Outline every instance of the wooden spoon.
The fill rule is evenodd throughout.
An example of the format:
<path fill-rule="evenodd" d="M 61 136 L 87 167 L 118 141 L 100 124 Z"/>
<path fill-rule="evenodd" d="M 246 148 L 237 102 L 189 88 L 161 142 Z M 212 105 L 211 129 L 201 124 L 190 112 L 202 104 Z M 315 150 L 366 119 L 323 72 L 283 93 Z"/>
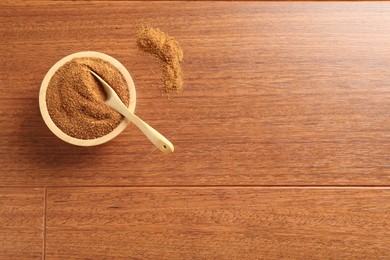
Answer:
<path fill-rule="evenodd" d="M 99 75 L 94 72 L 90 70 L 91 74 L 98 79 L 98 80 L 102 85 L 104 89 L 107 96 L 105 103 L 128 119 L 138 127 L 145 135 L 158 149 L 166 154 L 172 153 L 174 151 L 174 147 L 172 143 L 166 138 L 134 114 L 131 112 L 121 100 L 113 89 L 109 85 L 109 84 L 102 79 Z"/>

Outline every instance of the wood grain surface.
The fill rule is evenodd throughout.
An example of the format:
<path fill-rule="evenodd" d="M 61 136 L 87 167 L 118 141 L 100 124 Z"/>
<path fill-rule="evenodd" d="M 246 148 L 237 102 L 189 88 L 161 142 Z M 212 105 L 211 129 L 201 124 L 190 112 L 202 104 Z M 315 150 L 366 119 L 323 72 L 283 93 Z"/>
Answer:
<path fill-rule="evenodd" d="M 28 3 L 1 3 L 0 12 L 0 68 L 0 104 L 1 108 L 0 171 L 8 174 L 0 174 L 1 185 L 218 185 L 388 185 L 390 181 L 390 101 L 390 26 L 390 3 L 216 3 L 180 2 L 170 3 L 110 2 L 38 2 Z M 106 53 L 118 59 L 128 68 L 134 79 L 137 90 L 137 104 L 136 113 L 174 143 L 177 152 L 172 156 L 162 156 L 135 127 L 131 126 L 113 141 L 99 147 L 83 148 L 71 146 L 57 139 L 45 126 L 38 110 L 38 93 L 41 81 L 49 68 L 65 55 L 82 50 L 92 50 Z M 142 23 L 157 26 L 174 36 L 183 46 L 184 52 L 185 91 L 169 99 L 159 92 L 160 69 L 152 57 L 142 54 L 136 47 L 136 29 Z"/>
<path fill-rule="evenodd" d="M 100 1 L 34 1 L 0 1 L 0 259 L 130 259 L 389 259 L 390 227 L 390 2 L 164 2 Z M 119 60 L 131 72 L 137 91 L 137 114 L 169 139 L 176 146 L 173 156 L 164 156 L 132 125 L 111 142 L 97 147 L 86 148 L 69 145 L 56 138 L 43 123 L 38 106 L 39 87 L 46 73 L 55 62 L 72 53 L 87 50 L 103 52 Z M 159 27 L 177 39 L 184 49 L 185 89 L 183 93 L 167 96 L 160 91 L 160 67 L 152 57 L 139 51 L 136 45 L 136 32 L 141 24 Z"/>
<path fill-rule="evenodd" d="M 17 260 L 22 259 L 40 259 L 42 256 L 43 245 L 44 213 L 44 198 L 45 196 L 44 189 L 40 188 L 0 188 L 0 259 L 13 259 Z"/>
<path fill-rule="evenodd" d="M 129 188 L 49 188 L 47 224 L 47 240 L 46 259 L 98 259 L 105 258 L 114 259 L 247 259 L 329 259 L 384 259 L 390 256 L 388 244 L 390 235 L 390 189 L 291 189 L 269 188 Z"/>

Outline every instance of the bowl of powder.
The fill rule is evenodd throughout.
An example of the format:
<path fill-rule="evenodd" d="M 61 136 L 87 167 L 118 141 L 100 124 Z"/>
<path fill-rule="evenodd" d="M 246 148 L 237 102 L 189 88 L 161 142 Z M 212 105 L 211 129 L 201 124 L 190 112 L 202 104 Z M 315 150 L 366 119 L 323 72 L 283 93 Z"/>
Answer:
<path fill-rule="evenodd" d="M 83 146 L 92 146 L 104 143 L 112 139 L 121 133 L 130 122 L 117 112 L 111 108 L 105 103 L 106 95 L 102 86 L 89 71 L 94 71 L 108 83 L 115 91 L 126 106 L 134 113 L 136 102 L 136 96 L 135 87 L 131 76 L 127 70 L 120 62 L 108 55 L 97 52 L 88 51 L 75 53 L 65 57 L 52 66 L 45 76 L 42 82 L 39 95 L 39 104 L 41 113 L 45 123 L 48 127 L 56 136 L 64 141 L 74 145 Z"/>

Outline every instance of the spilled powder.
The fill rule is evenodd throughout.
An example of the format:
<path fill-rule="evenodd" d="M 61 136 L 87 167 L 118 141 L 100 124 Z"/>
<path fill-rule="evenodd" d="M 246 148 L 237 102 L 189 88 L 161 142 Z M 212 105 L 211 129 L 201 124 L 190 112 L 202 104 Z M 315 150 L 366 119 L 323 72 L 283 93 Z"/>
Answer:
<path fill-rule="evenodd" d="M 51 118 L 58 128 L 68 135 L 80 139 L 94 139 L 105 135 L 109 133 L 119 125 L 123 118 L 120 114 L 105 104 L 106 97 L 102 86 L 88 70 L 93 70 L 99 75 L 113 88 L 124 103 L 128 106 L 129 102 L 129 90 L 126 81 L 118 69 L 111 64 L 99 58 L 75 58 L 66 63 L 57 70 L 50 80 L 46 94 L 46 101 L 49 114 Z"/>
<path fill-rule="evenodd" d="M 164 88 L 166 92 L 182 92 L 184 83 L 182 71 L 180 63 L 183 58 L 183 52 L 178 42 L 170 36 L 163 32 L 159 28 L 155 28 L 151 27 L 149 28 L 141 27 L 138 33 L 137 46 L 144 51 L 152 54 L 158 58 L 163 70 L 163 80 Z"/>

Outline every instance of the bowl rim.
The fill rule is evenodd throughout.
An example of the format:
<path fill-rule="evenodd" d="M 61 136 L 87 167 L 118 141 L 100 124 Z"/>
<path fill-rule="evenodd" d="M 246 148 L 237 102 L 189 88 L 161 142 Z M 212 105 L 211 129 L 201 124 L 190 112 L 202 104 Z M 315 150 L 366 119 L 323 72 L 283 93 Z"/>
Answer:
<path fill-rule="evenodd" d="M 136 94 L 134 82 L 128 70 L 116 59 L 104 53 L 92 51 L 84 51 L 80 52 L 74 53 L 64 57 L 55 63 L 46 74 L 41 84 L 39 95 L 39 106 L 42 117 L 45 123 L 52 133 L 62 140 L 68 143 L 79 146 L 93 146 L 102 144 L 111 140 L 121 133 L 126 128 L 130 121 L 124 118 L 118 126 L 112 131 L 106 135 L 93 139 L 79 139 L 68 135 L 55 125 L 50 116 L 47 108 L 46 97 L 46 92 L 50 81 L 55 72 L 63 65 L 74 58 L 91 57 L 103 59 L 117 68 L 124 77 L 129 89 L 130 98 L 128 107 L 131 112 L 134 113 L 136 105 Z"/>

